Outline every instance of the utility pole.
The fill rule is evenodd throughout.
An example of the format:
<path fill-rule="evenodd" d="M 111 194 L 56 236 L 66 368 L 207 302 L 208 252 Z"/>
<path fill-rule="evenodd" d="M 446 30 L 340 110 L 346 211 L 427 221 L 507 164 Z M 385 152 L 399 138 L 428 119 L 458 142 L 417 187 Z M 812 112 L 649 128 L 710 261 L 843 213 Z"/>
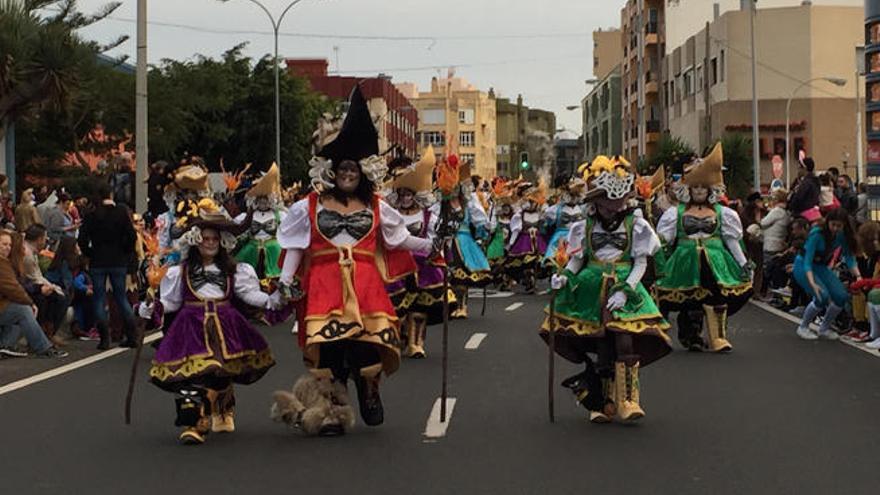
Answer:
<path fill-rule="evenodd" d="M 710 75 L 710 22 L 707 21 L 705 29 L 705 49 L 703 67 L 703 85 L 705 112 L 705 140 L 703 144 L 704 148 L 711 146 L 712 135 L 711 118 L 710 93 L 711 83 L 709 75 Z"/>
<path fill-rule="evenodd" d="M 148 176 L 148 104 L 147 81 L 147 0 L 137 0 L 137 19 L 136 36 L 137 40 L 136 57 L 136 123 L 135 127 L 136 139 L 135 197 L 135 211 L 144 212 L 147 208 L 147 187 L 146 180 Z"/>
<path fill-rule="evenodd" d="M 753 146 L 753 157 L 754 187 L 755 191 L 760 192 L 760 180 L 761 176 L 760 163 L 759 140 L 759 123 L 757 81 L 757 70 L 756 53 L 755 32 L 756 0 L 750 2 L 750 9 L 751 53 L 752 83 L 752 122 L 753 130 L 752 134 Z"/>

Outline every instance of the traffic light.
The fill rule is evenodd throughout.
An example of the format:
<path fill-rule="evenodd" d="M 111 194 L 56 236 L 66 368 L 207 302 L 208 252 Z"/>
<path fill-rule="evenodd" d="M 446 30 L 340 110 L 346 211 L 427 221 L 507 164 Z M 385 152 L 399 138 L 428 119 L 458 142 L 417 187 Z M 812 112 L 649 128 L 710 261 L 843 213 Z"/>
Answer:
<path fill-rule="evenodd" d="M 529 156 L 528 152 L 521 152 L 520 155 L 520 165 L 523 170 L 525 170 L 529 168 Z"/>

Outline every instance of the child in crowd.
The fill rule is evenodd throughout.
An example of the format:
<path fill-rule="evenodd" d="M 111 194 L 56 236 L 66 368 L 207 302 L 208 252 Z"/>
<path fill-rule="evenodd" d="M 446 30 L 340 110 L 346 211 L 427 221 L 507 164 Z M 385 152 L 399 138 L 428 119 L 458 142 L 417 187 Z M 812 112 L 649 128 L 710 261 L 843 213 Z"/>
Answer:
<path fill-rule="evenodd" d="M 862 254 L 857 258 L 860 272 L 875 280 L 880 278 L 880 233 L 880 223 L 873 221 L 867 221 L 858 228 L 857 235 Z M 874 330 L 876 324 L 871 321 L 869 300 L 880 302 L 880 293 L 871 294 L 867 291 L 853 291 L 852 300 L 853 318 L 855 322 L 853 330 L 845 336 L 853 341 L 861 343 L 880 339 L 880 329 Z"/>
<path fill-rule="evenodd" d="M 47 269 L 45 275 L 46 279 L 62 288 L 64 295 L 63 303 L 66 310 L 76 298 L 77 286 L 77 277 L 81 280 L 83 260 L 80 250 L 75 238 L 67 236 L 60 238 L 58 248 Z M 89 326 L 82 326 L 80 319 L 76 319 L 71 324 L 70 331 L 73 337 L 87 340 Z"/>
<path fill-rule="evenodd" d="M 831 175 L 826 173 L 821 175 L 819 178 L 820 185 L 819 206 L 821 212 L 824 217 L 826 215 L 832 210 L 840 207 L 840 204 L 834 194 L 834 183 Z"/>

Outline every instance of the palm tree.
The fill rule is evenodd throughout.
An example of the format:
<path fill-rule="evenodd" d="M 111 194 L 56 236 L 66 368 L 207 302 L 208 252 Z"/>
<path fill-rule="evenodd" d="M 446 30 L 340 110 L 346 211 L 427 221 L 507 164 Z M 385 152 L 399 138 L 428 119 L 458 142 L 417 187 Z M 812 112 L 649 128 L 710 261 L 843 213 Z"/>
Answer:
<path fill-rule="evenodd" d="M 35 115 L 45 109 L 68 110 L 79 96 L 79 92 L 90 76 L 89 69 L 95 66 L 97 55 L 117 46 L 126 40 L 125 35 L 106 45 L 82 39 L 76 31 L 104 19 L 120 6 L 119 2 L 109 3 L 92 16 L 78 12 L 76 0 L 0 0 L 0 136 L 5 131 L 5 124 Z"/>

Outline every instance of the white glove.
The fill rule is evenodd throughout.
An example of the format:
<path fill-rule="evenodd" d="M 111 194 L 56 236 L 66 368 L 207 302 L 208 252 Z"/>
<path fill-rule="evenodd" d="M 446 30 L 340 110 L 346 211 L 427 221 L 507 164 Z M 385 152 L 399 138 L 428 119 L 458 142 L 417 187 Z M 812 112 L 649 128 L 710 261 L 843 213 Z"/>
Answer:
<path fill-rule="evenodd" d="M 267 309 L 274 310 L 279 309 L 284 306 L 282 295 L 280 291 L 281 290 L 277 290 L 268 296 Z"/>
<path fill-rule="evenodd" d="M 562 289 L 567 283 L 567 276 L 560 274 L 553 274 L 551 278 L 551 288 L 555 290 Z"/>
<path fill-rule="evenodd" d="M 143 319 L 147 319 L 148 320 L 152 318 L 154 310 L 154 304 L 152 303 L 143 302 L 138 305 L 138 316 Z"/>
<path fill-rule="evenodd" d="M 627 300 L 626 294 L 622 291 L 618 291 L 613 294 L 608 300 L 606 307 L 609 311 L 612 311 L 620 309 L 626 304 Z"/>

